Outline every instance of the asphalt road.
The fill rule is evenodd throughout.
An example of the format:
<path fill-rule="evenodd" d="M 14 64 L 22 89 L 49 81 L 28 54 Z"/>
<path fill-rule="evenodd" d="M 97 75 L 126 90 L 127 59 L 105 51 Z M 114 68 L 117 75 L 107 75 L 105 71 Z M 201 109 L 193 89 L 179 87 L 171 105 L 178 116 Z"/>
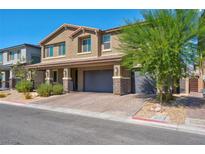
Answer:
<path fill-rule="evenodd" d="M 0 144 L 68 144 L 90 144 L 88 145 L 97 144 L 205 144 L 205 136 L 169 130 L 137 125 L 128 124 L 106 120 L 84 117 L 76 115 L 66 114 L 56 112 L 52 112 L 43 110 L 19 107 L 0 104 Z"/>

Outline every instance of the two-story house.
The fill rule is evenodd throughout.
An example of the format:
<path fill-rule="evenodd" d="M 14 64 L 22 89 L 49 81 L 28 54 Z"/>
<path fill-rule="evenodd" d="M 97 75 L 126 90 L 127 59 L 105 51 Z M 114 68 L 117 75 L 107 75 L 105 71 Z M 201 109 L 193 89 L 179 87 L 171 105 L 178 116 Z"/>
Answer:
<path fill-rule="evenodd" d="M 64 92 L 75 91 L 100 92 L 112 92 L 119 95 L 123 94 L 130 93 L 131 89 L 131 72 L 125 69 L 121 65 L 121 61 L 123 55 L 119 48 L 120 44 L 119 38 L 120 28 L 115 28 L 106 30 L 102 30 L 95 28 L 74 25 L 68 24 L 64 24 L 40 42 L 41 48 L 41 63 L 28 66 L 28 69 L 36 69 L 38 74 L 35 78 L 35 84 L 37 85 L 43 82 L 51 83 L 53 84 L 57 83 L 61 83 L 64 87 Z"/>
<path fill-rule="evenodd" d="M 0 88 L 4 89 L 7 88 L 13 88 L 15 85 L 16 80 L 15 75 L 12 71 L 12 66 L 18 63 L 22 64 L 23 65 L 39 63 L 41 54 L 40 55 L 41 49 L 40 51 L 40 46 L 38 46 L 30 44 L 22 44 L 20 45 L 14 46 L 6 48 L 0 49 L 0 65 L 1 75 L 0 84 Z"/>

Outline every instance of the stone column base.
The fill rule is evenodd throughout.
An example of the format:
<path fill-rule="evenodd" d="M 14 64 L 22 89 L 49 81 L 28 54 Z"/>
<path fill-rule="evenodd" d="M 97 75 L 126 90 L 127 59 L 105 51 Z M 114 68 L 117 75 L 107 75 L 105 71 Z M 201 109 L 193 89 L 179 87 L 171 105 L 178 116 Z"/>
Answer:
<path fill-rule="evenodd" d="M 117 77 L 113 77 L 113 94 L 118 95 L 122 95 L 127 94 L 131 92 L 131 79 L 129 78 Z"/>
<path fill-rule="evenodd" d="M 52 78 L 46 78 L 45 81 L 46 84 L 52 84 Z"/>
<path fill-rule="evenodd" d="M 5 87 L 6 89 L 6 81 L 2 81 L 2 84 L 0 88 L 4 89 Z"/>
<path fill-rule="evenodd" d="M 11 89 L 15 88 L 16 82 L 17 81 L 13 78 L 11 79 L 9 79 L 9 88 Z"/>
<path fill-rule="evenodd" d="M 71 89 L 70 88 L 71 78 L 63 78 L 63 88 L 65 93 L 71 92 L 70 91 Z"/>

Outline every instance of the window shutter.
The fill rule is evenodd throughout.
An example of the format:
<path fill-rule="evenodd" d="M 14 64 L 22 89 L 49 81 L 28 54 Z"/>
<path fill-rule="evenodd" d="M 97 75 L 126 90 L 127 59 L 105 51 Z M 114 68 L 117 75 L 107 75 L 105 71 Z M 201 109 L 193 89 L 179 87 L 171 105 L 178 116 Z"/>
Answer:
<path fill-rule="evenodd" d="M 65 55 L 65 44 L 64 43 L 62 44 L 63 50 L 63 55 Z"/>
<path fill-rule="evenodd" d="M 51 46 L 50 49 L 50 57 L 53 57 L 53 46 Z"/>

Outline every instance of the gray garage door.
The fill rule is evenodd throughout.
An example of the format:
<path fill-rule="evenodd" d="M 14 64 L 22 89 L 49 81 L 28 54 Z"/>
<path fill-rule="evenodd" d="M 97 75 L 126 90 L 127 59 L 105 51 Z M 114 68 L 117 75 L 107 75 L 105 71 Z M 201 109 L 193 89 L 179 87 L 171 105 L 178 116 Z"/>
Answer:
<path fill-rule="evenodd" d="M 113 92 L 113 80 L 112 82 L 113 71 L 111 70 L 95 70 L 91 71 L 85 71 L 84 74 L 84 91 L 91 92 Z"/>

